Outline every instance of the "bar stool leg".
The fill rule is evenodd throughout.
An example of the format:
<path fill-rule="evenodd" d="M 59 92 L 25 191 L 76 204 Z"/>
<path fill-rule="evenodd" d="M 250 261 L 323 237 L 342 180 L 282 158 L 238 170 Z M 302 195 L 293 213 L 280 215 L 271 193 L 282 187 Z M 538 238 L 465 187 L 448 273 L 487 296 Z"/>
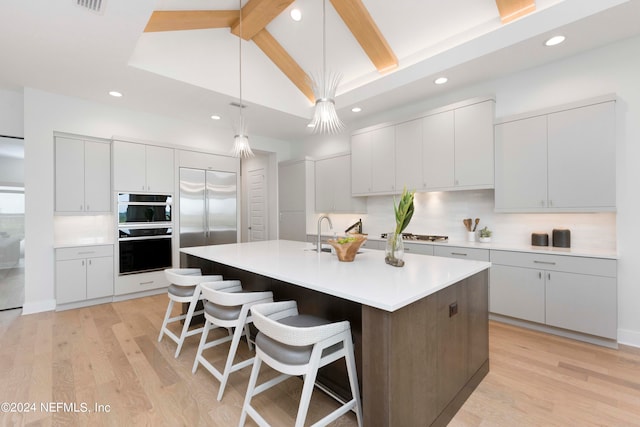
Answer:
<path fill-rule="evenodd" d="M 240 328 L 236 327 L 231 344 L 229 350 L 228 355 L 223 372 L 222 378 L 220 382 L 219 392 L 217 398 L 218 401 L 221 401 L 226 384 L 229 377 L 235 356 L 239 343 L 240 339 L 244 332 L 244 328 Z"/>
<path fill-rule="evenodd" d="M 198 301 L 200 296 L 200 286 L 198 285 L 195 290 L 193 298 L 190 303 L 187 314 L 185 318 L 183 327 L 177 347 L 174 357 L 177 358 L 180 353 L 183 344 L 187 336 L 187 333 Z"/>
<path fill-rule="evenodd" d="M 352 393 L 352 398 L 355 399 L 355 405 L 357 421 L 359 427 L 362 427 L 363 423 L 363 418 L 360 395 L 355 361 L 353 343 L 348 339 L 343 341 L 345 348 L 345 358 L 350 385 Z"/>
<path fill-rule="evenodd" d="M 192 374 L 195 374 L 199 365 L 199 358 L 203 351 L 207 340 L 208 334 L 211 329 L 212 323 L 205 318 L 205 322 L 202 333 L 198 349 L 195 357 L 194 364 L 192 370 Z"/>
<path fill-rule="evenodd" d="M 164 334 L 165 328 L 166 328 L 171 315 L 174 303 L 175 302 L 171 299 L 170 298 L 169 302 L 165 316 L 163 322 L 158 339 L 159 343 L 162 339 Z"/>
<path fill-rule="evenodd" d="M 318 368 L 318 361 L 313 361 L 313 369 L 304 376 L 304 382 L 297 415 L 295 425 L 295 427 L 303 427 L 307 414 L 311 399 L 312 394 L 315 384 Z"/>
<path fill-rule="evenodd" d="M 250 407 L 250 403 L 254 394 L 255 388 L 259 373 L 262 361 L 257 355 L 254 359 L 254 361 L 247 389 L 239 423 L 238 426 L 240 427 L 244 427 L 246 421 L 247 413 Z"/>

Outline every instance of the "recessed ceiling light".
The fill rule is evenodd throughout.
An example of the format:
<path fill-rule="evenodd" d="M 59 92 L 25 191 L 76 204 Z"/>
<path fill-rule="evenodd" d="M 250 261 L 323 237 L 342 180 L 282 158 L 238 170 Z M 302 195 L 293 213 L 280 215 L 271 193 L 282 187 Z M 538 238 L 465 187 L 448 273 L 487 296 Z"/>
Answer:
<path fill-rule="evenodd" d="M 434 83 L 440 85 L 446 83 L 448 80 L 448 78 L 444 77 L 440 77 L 436 79 L 435 78 Z"/>
<path fill-rule="evenodd" d="M 315 127 L 313 123 L 308 123 L 310 124 L 307 124 L 308 129 L 309 128 L 313 128 Z"/>
<path fill-rule="evenodd" d="M 290 11 L 290 15 L 293 20 L 297 22 L 301 21 L 302 17 L 302 13 L 300 10 L 300 9 L 295 8 Z"/>
<path fill-rule="evenodd" d="M 357 113 L 362 111 L 362 108 L 360 107 L 353 107 L 351 110 L 352 112 Z"/>
<path fill-rule="evenodd" d="M 122 93 L 115 91 L 110 91 L 109 94 L 110 95 L 114 97 L 121 97 L 123 96 Z"/>
<path fill-rule="evenodd" d="M 211 119 L 216 120 L 220 120 L 221 118 L 221 116 L 217 115 L 213 115 L 212 114 Z"/>
<path fill-rule="evenodd" d="M 545 43 L 545 46 L 554 46 L 559 44 L 565 41 L 565 36 L 560 35 L 549 38 Z"/>

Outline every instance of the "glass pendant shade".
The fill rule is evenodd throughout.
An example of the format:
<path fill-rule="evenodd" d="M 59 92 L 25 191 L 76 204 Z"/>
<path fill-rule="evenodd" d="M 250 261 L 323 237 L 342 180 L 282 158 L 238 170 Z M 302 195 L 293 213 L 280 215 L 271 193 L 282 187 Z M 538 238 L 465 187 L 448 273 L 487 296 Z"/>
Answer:
<path fill-rule="evenodd" d="M 320 84 L 314 79 L 312 79 L 312 87 L 316 101 L 314 115 L 310 123 L 314 133 L 328 133 L 333 134 L 338 133 L 344 129 L 344 124 L 340 119 L 337 114 L 335 106 L 335 93 L 341 79 L 341 75 L 337 74 L 333 74 L 322 79 Z"/>

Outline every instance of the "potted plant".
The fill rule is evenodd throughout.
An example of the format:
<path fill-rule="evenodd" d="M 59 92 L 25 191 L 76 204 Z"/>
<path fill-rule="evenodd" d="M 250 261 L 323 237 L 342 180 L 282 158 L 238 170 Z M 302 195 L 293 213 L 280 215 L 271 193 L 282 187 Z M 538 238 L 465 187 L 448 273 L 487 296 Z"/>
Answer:
<path fill-rule="evenodd" d="M 489 228 L 485 226 L 484 228 L 479 231 L 479 241 L 483 243 L 487 243 L 491 241 L 491 239 L 492 231 L 488 229 Z"/>
<path fill-rule="evenodd" d="M 409 224 L 414 212 L 414 197 L 415 191 L 408 191 L 405 186 L 397 204 L 394 197 L 394 210 L 396 222 L 395 230 L 391 233 L 388 233 L 387 242 L 385 253 L 385 262 L 390 265 L 398 267 L 402 267 L 404 264 L 403 258 L 404 254 L 404 250 L 402 238 L 402 233 Z"/>

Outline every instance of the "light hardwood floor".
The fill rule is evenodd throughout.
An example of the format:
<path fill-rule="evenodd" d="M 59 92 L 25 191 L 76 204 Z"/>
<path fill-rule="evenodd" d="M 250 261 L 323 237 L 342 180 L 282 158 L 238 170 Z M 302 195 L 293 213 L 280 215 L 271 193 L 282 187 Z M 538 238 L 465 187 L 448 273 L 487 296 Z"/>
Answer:
<path fill-rule="evenodd" d="M 190 337 L 178 358 L 174 359 L 175 344 L 167 338 L 157 344 L 157 336 L 167 302 L 166 295 L 152 297 L 61 312 L 52 312 L 22 316 L 16 311 L 0 312 L 0 402 L 36 404 L 35 411 L 18 413 L 0 413 L 0 425 L 185 426 L 203 425 L 224 427 L 237 425 L 250 368 L 232 374 L 221 403 L 216 400 L 218 382 L 201 366 L 195 375 L 190 374 L 199 338 Z M 619 350 L 612 350 L 492 322 L 490 326 L 490 372 L 451 422 L 449 426 L 640 426 L 640 349 L 626 347 Z M 275 425 L 293 425 L 302 382 L 292 379 L 256 398 L 256 407 Z M 307 423 L 320 419 L 336 403 L 316 390 Z M 221 366 L 226 355 L 226 346 L 206 353 L 216 366 Z M 353 413 L 337 420 L 336 426 L 356 426 Z M 247 346 L 242 344 L 239 357 L 248 357 Z M 274 374 L 265 370 L 263 378 Z M 76 406 L 56 406 L 58 402 Z"/>

